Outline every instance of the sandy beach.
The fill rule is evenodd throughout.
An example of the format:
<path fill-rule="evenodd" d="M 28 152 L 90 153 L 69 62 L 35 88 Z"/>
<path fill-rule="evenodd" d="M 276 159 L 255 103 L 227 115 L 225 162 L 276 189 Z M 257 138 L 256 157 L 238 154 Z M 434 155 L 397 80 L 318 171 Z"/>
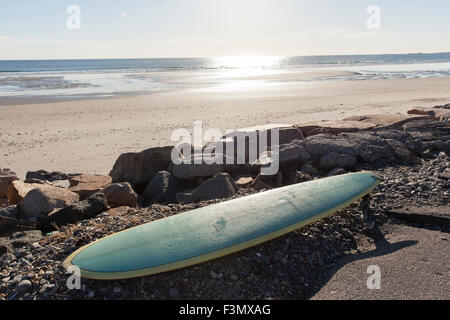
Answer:
<path fill-rule="evenodd" d="M 11 168 L 23 179 L 27 171 L 43 169 L 51 171 L 80 172 L 108 174 L 119 154 L 138 151 L 151 147 L 174 144 L 170 141 L 172 131 L 178 128 L 192 129 L 194 120 L 203 120 L 205 128 L 218 128 L 222 130 L 274 123 L 292 124 L 318 120 L 339 119 L 354 115 L 403 112 L 414 106 L 433 106 L 450 101 L 450 78 L 433 78 L 435 79 L 290 82 L 277 85 L 249 87 L 194 89 L 151 94 L 131 95 L 112 98 L 87 99 L 39 102 L 37 98 L 4 100 L 0 108 L 0 165 Z"/>

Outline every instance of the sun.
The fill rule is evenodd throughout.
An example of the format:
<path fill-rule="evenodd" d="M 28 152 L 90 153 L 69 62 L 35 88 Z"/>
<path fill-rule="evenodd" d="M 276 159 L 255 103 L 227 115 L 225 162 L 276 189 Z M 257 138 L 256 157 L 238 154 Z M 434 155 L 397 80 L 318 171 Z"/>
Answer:
<path fill-rule="evenodd" d="M 224 57 L 219 57 L 215 59 L 218 66 L 224 68 L 262 68 L 269 67 L 277 65 L 282 57 L 278 56 L 228 56 Z"/>

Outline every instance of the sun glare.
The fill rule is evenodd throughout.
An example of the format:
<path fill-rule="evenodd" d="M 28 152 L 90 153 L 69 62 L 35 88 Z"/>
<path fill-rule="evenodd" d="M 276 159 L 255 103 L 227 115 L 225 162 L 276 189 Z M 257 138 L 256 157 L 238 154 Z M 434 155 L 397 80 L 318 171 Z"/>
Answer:
<path fill-rule="evenodd" d="M 219 57 L 215 59 L 218 66 L 224 68 L 262 68 L 276 66 L 280 61 L 282 57 L 278 56 L 228 56 L 224 57 Z"/>

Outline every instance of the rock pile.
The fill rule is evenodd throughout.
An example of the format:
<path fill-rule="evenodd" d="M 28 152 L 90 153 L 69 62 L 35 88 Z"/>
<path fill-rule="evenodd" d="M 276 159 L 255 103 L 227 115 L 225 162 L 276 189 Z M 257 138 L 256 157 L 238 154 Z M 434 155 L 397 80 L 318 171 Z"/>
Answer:
<path fill-rule="evenodd" d="M 379 167 L 401 163 L 408 164 L 420 163 L 422 158 L 431 152 L 443 152 L 450 155 L 450 125 L 448 119 L 448 109 L 444 108 L 414 108 L 406 114 L 357 116 L 337 121 L 325 121 L 291 126 L 283 125 L 272 125 L 243 129 L 229 134 L 219 141 L 205 145 L 202 150 L 209 152 L 204 155 L 196 153 L 184 158 L 180 147 L 165 147 L 151 148 L 138 153 L 123 154 L 117 160 L 109 176 L 86 174 L 70 174 L 40 170 L 27 173 L 25 182 L 19 181 L 15 173 L 8 169 L 0 170 L 0 198 L 10 206 L 0 212 L 1 232 L 15 232 L 19 226 L 34 226 L 48 230 L 51 223 L 58 226 L 88 218 L 115 206 L 144 207 L 152 204 L 191 203 L 208 200 L 228 198 L 236 194 L 240 188 L 252 188 L 256 190 L 264 190 L 361 169 L 368 164 Z M 278 129 L 279 141 L 277 151 L 261 150 L 260 139 L 267 139 L 268 146 L 275 146 L 275 141 L 271 141 L 271 132 Z M 279 172 L 271 176 L 265 175 L 262 169 L 271 166 L 278 158 Z M 173 152 L 181 156 L 182 162 L 176 164 L 171 161 Z M 256 159 L 252 159 L 251 143 L 257 143 Z M 243 145 L 245 150 L 236 150 Z M 234 153 L 226 152 L 231 147 Z"/>

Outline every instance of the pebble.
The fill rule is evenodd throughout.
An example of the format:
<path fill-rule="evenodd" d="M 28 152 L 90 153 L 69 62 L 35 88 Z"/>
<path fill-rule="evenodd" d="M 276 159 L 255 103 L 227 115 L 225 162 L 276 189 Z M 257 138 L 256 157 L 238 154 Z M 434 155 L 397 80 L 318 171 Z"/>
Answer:
<path fill-rule="evenodd" d="M 27 280 L 23 280 L 19 282 L 16 288 L 16 292 L 20 294 L 20 293 L 24 293 L 28 291 L 30 289 L 32 285 L 31 281 Z"/>
<path fill-rule="evenodd" d="M 177 298 L 179 295 L 179 290 L 176 288 L 170 288 L 169 293 L 169 295 L 173 298 Z"/>

